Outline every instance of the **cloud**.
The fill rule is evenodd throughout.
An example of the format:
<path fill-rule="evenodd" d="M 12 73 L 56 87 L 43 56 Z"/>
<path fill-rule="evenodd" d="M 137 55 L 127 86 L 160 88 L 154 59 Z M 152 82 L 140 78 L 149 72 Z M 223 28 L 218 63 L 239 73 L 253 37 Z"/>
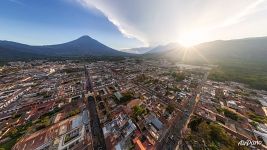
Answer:
<path fill-rule="evenodd" d="M 109 21 L 113 23 L 124 36 L 130 38 L 135 38 L 144 43 L 144 45 L 154 45 L 180 41 L 195 43 L 211 40 L 222 39 L 230 37 L 236 38 L 236 35 L 226 30 L 237 25 L 242 26 L 243 29 L 250 29 L 252 24 L 255 26 L 255 22 L 250 24 L 247 20 L 261 20 L 267 18 L 266 7 L 266 0 L 222 0 L 207 0 L 203 1 L 195 0 L 169 0 L 167 1 L 157 0 L 83 0 L 78 0 L 82 5 L 88 7 L 89 9 L 94 8 L 99 10 L 107 17 Z M 260 17 L 253 15 L 264 11 L 266 15 L 259 15 Z M 267 21 L 258 21 L 261 22 L 267 25 Z M 262 28 L 266 34 L 267 34 L 267 30 Z M 252 35 L 256 35 L 259 33 L 252 33 Z M 246 24 L 242 24 L 242 22 L 246 22 Z"/>
<path fill-rule="evenodd" d="M 140 41 L 145 45 L 143 46 L 148 46 L 149 44 L 147 40 L 143 37 L 142 33 L 138 33 L 133 26 L 129 26 L 126 22 L 122 21 L 120 20 L 122 19 L 118 19 L 117 15 L 110 11 L 110 8 L 107 7 L 106 4 L 109 5 L 109 3 L 101 3 L 102 2 L 100 1 L 82 0 L 77 0 L 81 5 L 90 9 L 96 9 L 102 12 L 107 18 L 110 22 L 114 24 L 123 35 L 128 38 L 134 38 Z M 97 2 L 101 2 L 99 3 L 95 3 Z"/>
<path fill-rule="evenodd" d="M 232 17 L 227 20 L 226 20 L 224 24 L 222 24 L 222 28 L 223 26 L 227 26 L 238 23 L 245 19 L 245 17 L 249 16 L 249 15 L 254 13 L 258 11 L 256 10 L 257 6 L 266 1 L 264 0 L 258 0 L 249 5 L 244 9 L 237 14 L 233 17 Z"/>
<path fill-rule="evenodd" d="M 15 3 L 21 5 L 23 5 L 24 7 L 25 4 L 18 0 L 9 0 L 10 2 Z"/>

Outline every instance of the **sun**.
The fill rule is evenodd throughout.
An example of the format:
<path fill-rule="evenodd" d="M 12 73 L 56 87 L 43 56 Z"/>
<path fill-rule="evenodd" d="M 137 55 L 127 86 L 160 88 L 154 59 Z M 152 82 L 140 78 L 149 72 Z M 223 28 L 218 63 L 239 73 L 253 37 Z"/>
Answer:
<path fill-rule="evenodd" d="M 179 45 L 180 43 L 183 47 L 188 48 L 193 47 L 195 45 L 193 41 L 189 40 L 179 40 Z"/>
<path fill-rule="evenodd" d="M 204 40 L 205 36 L 203 36 L 204 34 L 200 32 L 188 32 L 186 33 L 185 33 L 180 36 L 179 35 L 178 42 L 178 43 L 185 47 L 185 48 L 189 48 L 200 43 Z"/>

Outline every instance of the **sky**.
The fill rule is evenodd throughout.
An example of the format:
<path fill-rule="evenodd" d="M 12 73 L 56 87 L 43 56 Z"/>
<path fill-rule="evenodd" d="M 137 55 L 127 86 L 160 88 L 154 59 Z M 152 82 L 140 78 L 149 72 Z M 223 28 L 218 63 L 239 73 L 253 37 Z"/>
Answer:
<path fill-rule="evenodd" d="M 153 46 L 165 44 L 172 42 L 177 42 L 184 46 L 190 46 L 204 42 L 216 40 L 225 40 L 241 38 L 267 36 L 267 0 L 168 0 L 72 0 L 0 0 L 0 40 L 9 40 L 34 45 L 43 45 L 60 43 L 69 41 L 77 38 L 83 35 L 88 35 L 93 38 L 112 48 L 119 49 L 148 46 Z"/>

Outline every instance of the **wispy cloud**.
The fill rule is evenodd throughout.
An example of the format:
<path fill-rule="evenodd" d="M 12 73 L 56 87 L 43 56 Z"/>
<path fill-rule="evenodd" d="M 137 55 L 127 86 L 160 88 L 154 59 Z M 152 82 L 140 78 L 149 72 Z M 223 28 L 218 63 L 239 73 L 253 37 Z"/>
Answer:
<path fill-rule="evenodd" d="M 142 36 L 139 34 L 135 34 L 139 31 L 134 31 L 136 30 L 132 27 L 134 26 L 130 26 L 119 20 L 118 20 L 116 15 L 112 15 L 114 14 L 112 12 L 111 14 L 108 8 L 107 9 L 105 4 L 95 5 L 97 4 L 93 2 L 95 1 L 87 0 L 75 0 L 77 1 L 83 6 L 88 8 L 91 9 L 96 9 L 102 12 L 112 24 L 114 24 L 122 34 L 124 36 L 128 38 L 134 38 L 140 41 L 145 45 L 143 46 L 149 46 L 149 42 Z"/>
<path fill-rule="evenodd" d="M 254 13 L 257 12 L 257 7 L 264 2 L 266 2 L 266 0 L 258 0 L 254 2 L 253 2 L 245 8 L 238 13 L 232 17 L 231 17 L 225 21 L 222 25 L 222 27 L 225 26 L 227 26 L 241 22 L 241 21 L 246 19 L 247 15 L 248 17 L 249 15 Z"/>
<path fill-rule="evenodd" d="M 15 3 L 19 5 L 21 5 L 25 6 L 26 5 L 22 2 L 18 0 L 9 0 L 10 2 Z"/>
<path fill-rule="evenodd" d="M 103 13 L 118 29 L 124 36 L 131 38 L 135 38 L 141 41 L 146 45 L 153 45 L 179 41 L 182 40 L 194 40 L 190 42 L 198 43 L 203 41 L 228 38 L 229 37 L 235 38 L 238 36 L 232 32 L 228 31 L 232 27 L 236 25 L 242 26 L 242 32 L 255 26 L 256 23 L 246 21 L 247 20 L 261 20 L 260 23 L 267 24 L 266 0 L 222 0 L 207 0 L 203 1 L 195 0 L 188 0 L 184 1 L 180 0 L 171 0 L 167 1 L 157 0 L 111 0 L 76 0 L 83 5 L 89 8 L 94 7 Z M 264 32 L 258 33 L 259 30 L 255 31 L 251 30 L 245 35 L 259 35 L 263 33 L 267 33 L 267 29 L 263 28 Z M 261 15 L 261 17 L 253 17 L 253 14 L 258 13 L 259 10 L 265 12 L 265 15 Z M 247 24 L 242 24 L 245 20 Z M 263 25 L 258 24 L 258 28 Z M 238 33 L 238 28 L 236 28 Z"/>
<path fill-rule="evenodd" d="M 131 33 L 131 31 L 126 29 L 116 20 L 112 18 L 107 16 L 109 21 L 114 24 L 123 35 L 128 38 L 135 38 L 142 42 L 144 45 L 145 46 L 149 46 L 149 43 L 142 37 L 137 34 L 133 33 Z"/>

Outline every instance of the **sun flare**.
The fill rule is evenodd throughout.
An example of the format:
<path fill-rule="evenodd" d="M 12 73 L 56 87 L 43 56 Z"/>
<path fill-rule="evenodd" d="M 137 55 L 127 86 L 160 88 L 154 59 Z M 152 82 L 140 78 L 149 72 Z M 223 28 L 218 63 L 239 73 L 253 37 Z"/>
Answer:
<path fill-rule="evenodd" d="M 188 48 L 193 47 L 193 46 L 198 44 L 206 40 L 207 36 L 207 34 L 203 32 L 189 32 L 182 34 L 179 38 L 178 40 L 179 44 L 180 44 L 186 48 Z"/>

